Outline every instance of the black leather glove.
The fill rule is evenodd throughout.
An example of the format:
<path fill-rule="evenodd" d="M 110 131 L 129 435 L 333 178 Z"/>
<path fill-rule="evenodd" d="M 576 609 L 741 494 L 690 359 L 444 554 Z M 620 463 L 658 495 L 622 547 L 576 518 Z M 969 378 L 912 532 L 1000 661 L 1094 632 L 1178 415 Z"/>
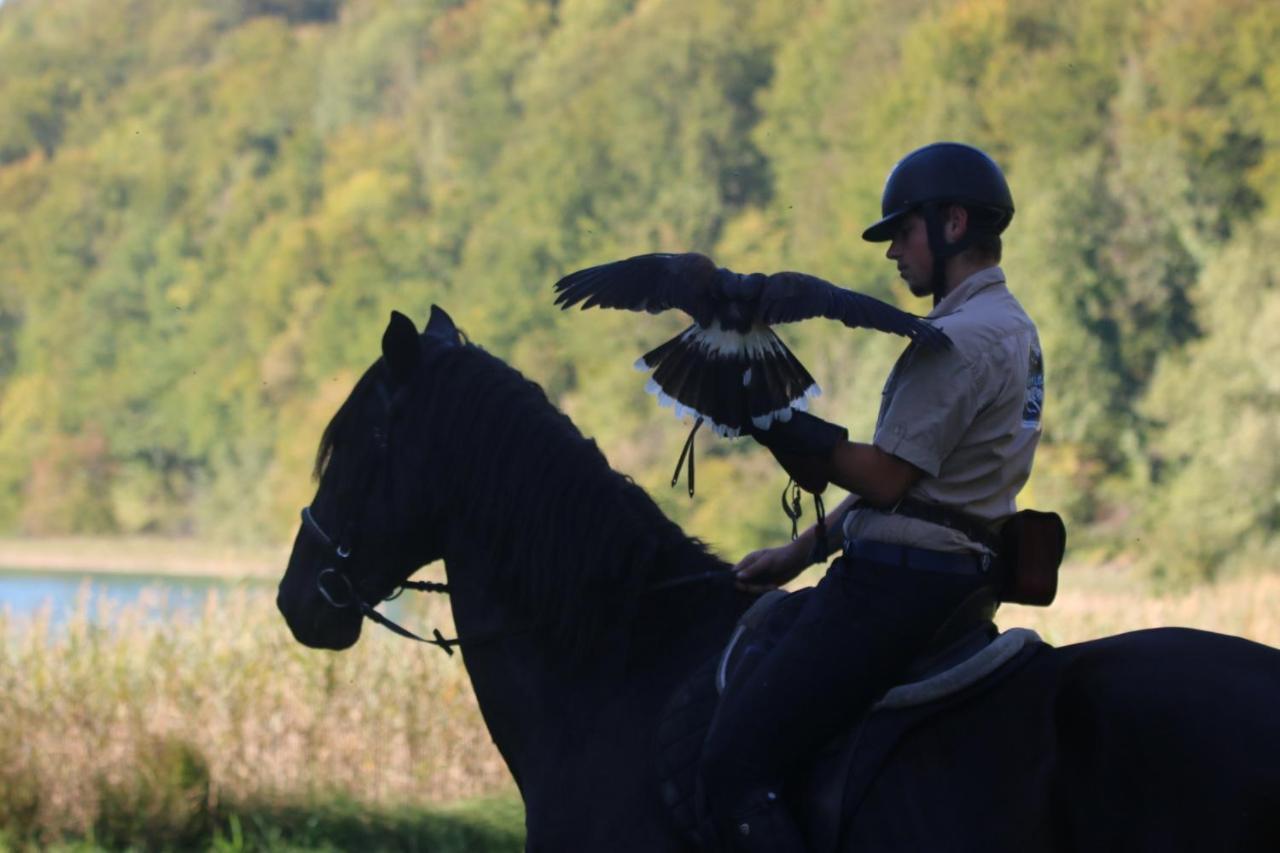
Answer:
<path fill-rule="evenodd" d="M 800 411 L 793 411 L 791 419 L 785 422 L 774 421 L 766 431 L 753 427 L 750 433 L 755 440 L 770 450 L 776 459 L 801 488 L 819 495 L 829 483 L 830 457 L 836 446 L 847 440 L 848 432 L 845 428 Z"/>
<path fill-rule="evenodd" d="M 828 456 L 839 443 L 847 440 L 848 432 L 846 428 L 801 411 L 793 411 L 790 419 L 784 422 L 776 420 L 765 431 L 752 426 L 750 433 L 755 440 L 772 451 L 807 456 Z"/>

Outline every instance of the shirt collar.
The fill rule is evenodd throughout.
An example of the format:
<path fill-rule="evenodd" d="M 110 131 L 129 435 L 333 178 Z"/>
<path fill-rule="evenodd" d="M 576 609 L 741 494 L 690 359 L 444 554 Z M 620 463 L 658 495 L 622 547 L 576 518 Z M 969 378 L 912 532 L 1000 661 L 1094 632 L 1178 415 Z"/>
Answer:
<path fill-rule="evenodd" d="M 998 284 L 1004 284 L 1006 280 L 1002 269 L 998 266 L 992 266 L 974 273 L 965 279 L 945 297 L 926 317 L 932 318 L 956 312 L 962 305 L 981 291 Z"/>

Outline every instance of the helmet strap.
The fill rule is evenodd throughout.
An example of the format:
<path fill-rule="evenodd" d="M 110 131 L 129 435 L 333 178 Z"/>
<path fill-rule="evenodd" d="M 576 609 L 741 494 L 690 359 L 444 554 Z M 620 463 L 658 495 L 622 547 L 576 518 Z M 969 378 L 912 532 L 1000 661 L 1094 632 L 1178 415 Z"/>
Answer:
<path fill-rule="evenodd" d="M 972 229 L 967 229 L 965 234 L 956 241 L 948 243 L 945 238 L 945 215 L 950 203 L 932 203 L 923 206 L 922 213 L 926 226 L 926 232 L 933 262 L 931 288 L 935 307 L 942 301 L 946 291 L 946 268 L 948 260 L 966 250 L 973 242 L 974 234 Z"/>

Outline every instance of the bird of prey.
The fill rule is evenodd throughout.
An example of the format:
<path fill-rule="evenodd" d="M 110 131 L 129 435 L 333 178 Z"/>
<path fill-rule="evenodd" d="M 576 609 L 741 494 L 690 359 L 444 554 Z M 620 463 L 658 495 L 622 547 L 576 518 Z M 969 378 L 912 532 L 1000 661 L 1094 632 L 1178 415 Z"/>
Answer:
<path fill-rule="evenodd" d="M 658 313 L 676 307 L 694 319 L 686 330 L 642 356 L 636 363 L 637 369 L 654 371 L 646 389 L 664 405 L 674 405 L 678 416 L 691 414 L 723 436 L 736 436 L 747 430 L 767 430 L 776 421 L 789 421 L 793 410 L 807 409 L 807 399 L 821 393 L 808 371 L 769 326 L 823 316 L 853 327 L 864 327 L 902 335 L 930 348 L 941 349 L 951 346 L 946 334 L 923 319 L 874 298 L 845 289 L 813 276 L 796 272 L 740 274 L 717 265 L 702 254 L 645 254 L 588 268 L 567 275 L 556 283 L 556 303 L 564 310 L 580 303 L 583 309 L 597 306 Z"/>

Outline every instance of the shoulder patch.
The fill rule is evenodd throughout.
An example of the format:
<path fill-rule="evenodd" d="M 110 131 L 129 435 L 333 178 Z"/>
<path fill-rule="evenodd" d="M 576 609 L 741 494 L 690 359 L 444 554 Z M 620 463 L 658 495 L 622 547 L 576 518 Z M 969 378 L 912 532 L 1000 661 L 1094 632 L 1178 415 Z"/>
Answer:
<path fill-rule="evenodd" d="M 1037 343 L 1033 342 L 1030 349 L 1022 421 L 1023 428 L 1040 429 L 1044 395 L 1044 371 L 1042 354 Z"/>

